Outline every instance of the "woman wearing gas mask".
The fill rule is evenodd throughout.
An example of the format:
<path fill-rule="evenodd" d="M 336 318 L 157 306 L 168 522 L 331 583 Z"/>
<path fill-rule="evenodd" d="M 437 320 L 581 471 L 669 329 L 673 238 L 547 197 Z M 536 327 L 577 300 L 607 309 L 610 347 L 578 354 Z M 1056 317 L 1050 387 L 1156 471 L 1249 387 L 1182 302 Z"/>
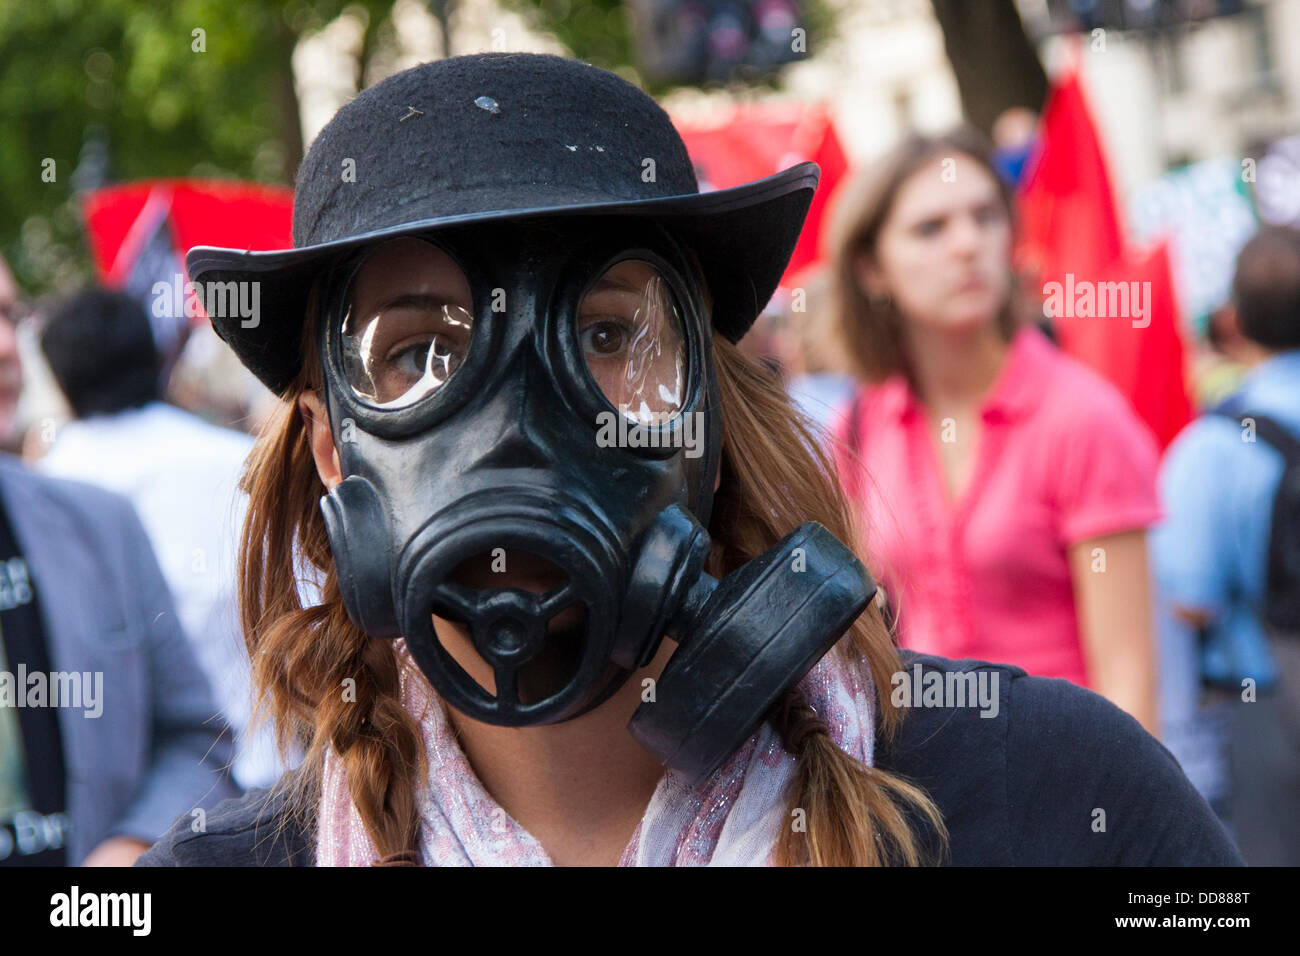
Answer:
<path fill-rule="evenodd" d="M 612 74 L 574 61 L 528 54 L 486 54 L 425 64 L 377 84 L 341 110 L 315 141 L 297 179 L 294 250 L 270 253 L 195 248 L 186 261 L 196 283 L 259 282 L 259 317 L 212 317 L 223 339 L 283 401 L 251 457 L 245 483 L 251 499 L 240 562 L 242 614 L 255 673 L 281 735 L 306 747 L 306 762 L 271 791 L 255 791 L 210 813 L 200 835 L 183 819 L 141 862 L 162 865 L 692 865 L 1082 862 L 1236 862 L 1231 844 L 1167 753 L 1106 702 L 1084 691 L 1024 677 L 1013 668 L 911 656 L 902 662 L 874 602 L 874 582 L 847 547 L 853 531 L 830 465 L 776 381 L 734 347 L 778 283 L 813 195 L 818 169 L 809 163 L 739 188 L 701 195 L 681 139 L 652 99 Z M 899 705 L 900 678 L 972 688 L 970 706 Z M 1123 787 L 1125 811 L 1111 838 L 1091 841 L 1086 808 Z M 1047 768 L 1028 736 L 1056 730 L 1055 765 Z M 323 581 L 319 604 L 303 606 L 297 581 L 315 571 Z"/>

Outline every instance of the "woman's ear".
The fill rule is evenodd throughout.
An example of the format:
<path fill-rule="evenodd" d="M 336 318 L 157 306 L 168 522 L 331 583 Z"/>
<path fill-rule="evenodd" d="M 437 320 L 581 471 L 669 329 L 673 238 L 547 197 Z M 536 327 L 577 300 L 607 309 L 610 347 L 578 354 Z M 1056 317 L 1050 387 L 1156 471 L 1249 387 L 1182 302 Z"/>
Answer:
<path fill-rule="evenodd" d="M 342 481 L 340 461 L 333 439 L 327 413 L 318 395 L 310 389 L 300 395 L 297 401 L 298 412 L 302 416 L 310 448 L 321 480 L 327 490 L 331 490 Z"/>
<path fill-rule="evenodd" d="M 862 294 L 869 299 L 877 299 L 887 292 L 884 286 L 884 280 L 872 254 L 866 250 L 858 252 L 853 261 L 853 272 L 856 283 Z"/>

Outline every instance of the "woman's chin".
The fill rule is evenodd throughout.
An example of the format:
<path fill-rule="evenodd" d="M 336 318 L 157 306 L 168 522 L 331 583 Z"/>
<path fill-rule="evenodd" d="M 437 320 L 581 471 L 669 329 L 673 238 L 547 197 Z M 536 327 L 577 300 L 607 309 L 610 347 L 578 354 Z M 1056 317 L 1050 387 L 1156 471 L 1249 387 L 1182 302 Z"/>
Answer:
<path fill-rule="evenodd" d="M 917 326 L 932 334 L 943 334 L 961 337 L 967 337 L 981 333 L 995 326 L 997 318 L 996 310 L 981 308 L 974 308 L 950 313 L 927 320 L 916 322 Z"/>

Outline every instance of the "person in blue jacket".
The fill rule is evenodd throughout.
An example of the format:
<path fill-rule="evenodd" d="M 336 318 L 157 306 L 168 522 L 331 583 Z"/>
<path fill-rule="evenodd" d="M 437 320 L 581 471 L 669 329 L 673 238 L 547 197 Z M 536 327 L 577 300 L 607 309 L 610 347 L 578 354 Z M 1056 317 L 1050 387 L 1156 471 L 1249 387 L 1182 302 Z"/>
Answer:
<path fill-rule="evenodd" d="M 1300 866 L 1300 583 L 1292 556 L 1290 578 L 1272 555 L 1274 542 L 1293 555 L 1299 529 L 1276 509 L 1284 475 L 1300 466 L 1300 229 L 1267 224 L 1239 252 L 1229 317 L 1240 328 L 1239 354 L 1251 366 L 1238 390 L 1217 408 L 1186 426 L 1171 446 L 1162 467 L 1160 485 L 1167 516 L 1153 536 L 1153 561 L 1160 593 L 1167 657 L 1184 660 L 1184 678 L 1169 697 L 1179 719 L 1171 722 L 1169 743 L 1228 821 L 1245 858 L 1251 864 Z"/>

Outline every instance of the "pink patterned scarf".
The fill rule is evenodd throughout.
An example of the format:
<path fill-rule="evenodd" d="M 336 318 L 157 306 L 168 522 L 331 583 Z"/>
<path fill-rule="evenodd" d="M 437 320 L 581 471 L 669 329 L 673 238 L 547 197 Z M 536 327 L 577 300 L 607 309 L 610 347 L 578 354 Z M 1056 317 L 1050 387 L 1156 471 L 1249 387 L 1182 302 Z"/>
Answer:
<path fill-rule="evenodd" d="M 796 760 L 786 752 L 771 725 L 765 722 L 722 768 L 701 784 L 692 788 L 678 771 L 666 771 L 618 864 L 624 866 L 769 865 L 786 818 L 787 789 L 794 776 Z M 402 701 L 421 726 L 429 770 L 428 785 L 421 794 L 420 860 L 425 866 L 553 866 L 544 847 L 488 795 L 459 746 L 443 706 L 410 657 L 403 640 L 394 644 L 399 658 Z M 872 762 L 874 691 L 868 675 L 845 665 L 836 651 L 821 660 L 799 685 L 808 703 L 827 724 L 832 738 L 846 753 L 867 764 Z M 316 853 L 318 866 L 363 866 L 379 859 L 350 796 L 341 761 L 328 749 L 324 761 Z"/>

